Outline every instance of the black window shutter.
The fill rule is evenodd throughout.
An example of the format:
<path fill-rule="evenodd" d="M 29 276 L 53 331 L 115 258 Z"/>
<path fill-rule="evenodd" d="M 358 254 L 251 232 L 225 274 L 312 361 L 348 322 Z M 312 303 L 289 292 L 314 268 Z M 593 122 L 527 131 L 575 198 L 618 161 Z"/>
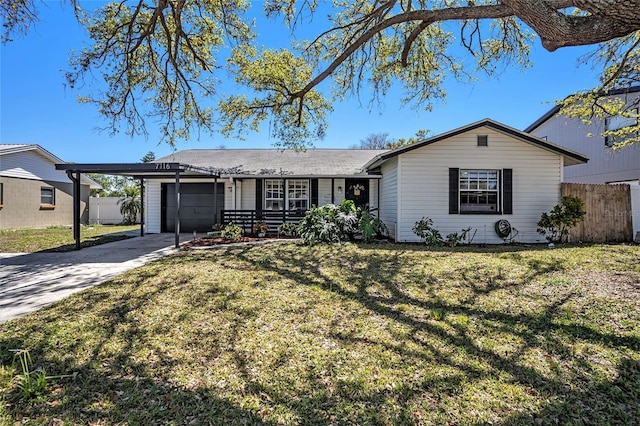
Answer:
<path fill-rule="evenodd" d="M 513 214 L 513 190 L 512 177 L 513 173 L 512 169 L 503 169 L 502 173 L 503 175 L 503 184 L 502 188 L 503 204 L 503 214 Z"/>
<path fill-rule="evenodd" d="M 257 212 L 262 212 L 263 206 L 263 179 L 256 179 L 256 196 L 255 207 Z"/>
<path fill-rule="evenodd" d="M 311 179 L 311 205 L 314 206 L 318 206 L 318 201 L 319 197 L 318 192 L 318 179 Z"/>
<path fill-rule="evenodd" d="M 449 214 L 459 214 L 459 196 L 458 192 L 459 186 L 459 168 L 449 168 Z"/>

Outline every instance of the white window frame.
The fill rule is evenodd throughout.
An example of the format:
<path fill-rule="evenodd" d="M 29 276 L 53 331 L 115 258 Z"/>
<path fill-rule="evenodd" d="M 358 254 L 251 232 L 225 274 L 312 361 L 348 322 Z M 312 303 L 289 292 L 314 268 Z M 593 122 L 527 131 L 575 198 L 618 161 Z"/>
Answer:
<path fill-rule="evenodd" d="M 281 211 L 286 206 L 288 210 L 307 210 L 310 205 L 310 179 L 285 179 L 284 184 L 285 192 L 283 189 L 283 179 L 264 179 L 264 210 Z M 273 196 L 278 193 L 281 196 Z"/>
<path fill-rule="evenodd" d="M 292 179 L 287 181 L 287 200 L 286 204 L 289 210 L 302 210 L 306 211 L 309 207 L 310 183 L 308 179 Z"/>
<path fill-rule="evenodd" d="M 280 179 L 265 179 L 264 184 L 264 210 L 272 210 L 279 211 L 283 209 L 284 203 L 284 198 L 283 181 Z M 274 195 L 279 194 L 278 197 Z M 277 208 L 273 208 L 276 206 L 277 204 Z"/>
<path fill-rule="evenodd" d="M 458 192 L 459 214 L 499 214 L 501 211 L 501 174 L 499 169 L 460 169 L 458 179 Z M 482 203 L 478 202 L 475 206 L 486 206 L 483 208 L 479 208 L 473 209 L 469 207 L 471 203 L 463 203 L 463 198 L 464 194 L 472 195 L 479 198 L 486 197 L 487 202 Z M 488 202 L 490 194 L 495 194 L 496 203 L 491 203 Z M 495 208 L 491 209 L 492 205 Z"/>

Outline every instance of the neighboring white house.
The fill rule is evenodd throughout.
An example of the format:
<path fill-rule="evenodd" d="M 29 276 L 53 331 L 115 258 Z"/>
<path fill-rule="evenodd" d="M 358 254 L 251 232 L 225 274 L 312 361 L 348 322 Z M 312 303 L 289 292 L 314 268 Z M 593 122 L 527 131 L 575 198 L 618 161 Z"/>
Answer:
<path fill-rule="evenodd" d="M 176 162 L 218 171 L 221 178 L 182 179 L 180 183 L 180 218 L 182 231 L 207 230 L 217 221 L 246 218 L 267 218 L 272 221 L 295 220 L 310 206 L 339 202 L 346 198 L 377 209 L 380 217 L 389 228 L 391 237 L 399 241 L 419 241 L 412 229 L 416 221 L 429 216 L 443 235 L 470 227 L 477 230 L 475 243 L 503 243 L 494 230 L 495 222 L 505 218 L 519 231 L 518 242 L 544 242 L 535 229 L 542 212 L 550 210 L 560 199 L 560 185 L 564 166 L 585 163 L 587 158 L 573 151 L 487 119 L 396 150 L 354 150 L 316 149 L 299 152 L 270 149 L 256 150 L 193 150 L 181 151 L 155 161 L 159 163 Z M 174 230 L 174 180 L 147 180 L 145 195 L 145 221 L 148 232 L 165 232 Z"/>
<path fill-rule="evenodd" d="M 538 137 L 556 142 L 566 148 L 583 153 L 589 158 L 589 162 L 566 169 L 564 175 L 564 182 L 577 183 L 624 183 L 637 184 L 640 180 L 640 143 L 618 149 L 613 149 L 614 141 L 601 135 L 606 130 L 614 130 L 626 125 L 633 124 L 617 117 L 611 117 L 605 120 L 594 119 L 588 124 L 579 119 L 572 119 L 559 114 L 560 106 L 555 106 L 529 126 L 524 131 Z M 637 109 L 640 95 L 640 86 L 611 92 L 611 97 L 623 99 L 627 105 Z"/>
<path fill-rule="evenodd" d="M 66 173 L 55 169 L 55 164 L 63 161 L 39 145 L 31 144 L 0 144 L 0 229 L 6 229 L 49 226 L 54 225 L 67 225 L 73 223 L 73 185 Z M 88 217 L 88 201 L 90 188 L 100 189 L 100 185 L 82 174 L 81 199 L 81 220 L 86 224 Z"/>
<path fill-rule="evenodd" d="M 589 157 L 590 162 L 565 169 L 563 182 L 604 184 L 617 183 L 631 184 L 631 193 L 633 234 L 639 239 L 640 231 L 640 144 L 614 149 L 615 141 L 601 135 L 605 130 L 616 130 L 622 127 L 637 124 L 621 117 L 610 117 L 604 120 L 594 119 L 588 124 L 579 119 L 571 119 L 559 114 L 560 107 L 556 106 L 530 125 L 524 131 L 539 137 L 555 141 L 567 148 L 581 152 Z M 640 104 L 640 86 L 612 91 L 610 97 L 623 99 L 628 108 L 633 108 L 637 111 Z"/>

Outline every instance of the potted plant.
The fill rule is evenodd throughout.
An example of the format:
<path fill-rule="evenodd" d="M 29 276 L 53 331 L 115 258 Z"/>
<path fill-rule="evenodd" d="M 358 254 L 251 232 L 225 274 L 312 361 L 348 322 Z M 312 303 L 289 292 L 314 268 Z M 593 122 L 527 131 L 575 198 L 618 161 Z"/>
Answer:
<path fill-rule="evenodd" d="M 253 233 L 259 237 L 264 237 L 268 231 L 268 225 L 264 222 L 259 222 L 255 224 L 254 224 L 252 228 Z"/>

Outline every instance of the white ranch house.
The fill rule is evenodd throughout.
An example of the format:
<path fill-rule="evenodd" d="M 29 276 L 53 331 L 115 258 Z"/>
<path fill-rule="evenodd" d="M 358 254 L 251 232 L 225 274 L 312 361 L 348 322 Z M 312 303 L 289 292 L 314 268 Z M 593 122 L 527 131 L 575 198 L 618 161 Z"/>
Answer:
<path fill-rule="evenodd" d="M 419 241 L 412 229 L 416 221 L 429 216 L 443 235 L 470 227 L 478 231 L 474 242 L 499 243 L 503 241 L 494 231 L 494 224 L 501 219 L 507 219 L 519 232 L 517 242 L 545 242 L 536 231 L 536 224 L 542 212 L 550 210 L 559 200 L 564 167 L 585 163 L 589 160 L 579 153 L 489 119 L 486 119 L 396 150 L 354 150 L 316 149 L 300 152 L 270 149 L 254 150 L 186 150 L 158 159 L 156 163 L 178 163 L 215 171 L 217 177 L 205 176 L 180 179 L 180 231 L 186 232 L 210 230 L 213 223 L 233 221 L 247 226 L 251 221 L 266 220 L 273 228 L 279 223 L 299 220 L 310 206 L 339 202 L 346 198 L 378 210 L 378 214 L 389 229 L 391 238 L 400 242 Z M 175 181 L 168 178 L 147 180 L 145 194 L 145 226 L 148 233 L 169 232 L 175 230 Z"/>

